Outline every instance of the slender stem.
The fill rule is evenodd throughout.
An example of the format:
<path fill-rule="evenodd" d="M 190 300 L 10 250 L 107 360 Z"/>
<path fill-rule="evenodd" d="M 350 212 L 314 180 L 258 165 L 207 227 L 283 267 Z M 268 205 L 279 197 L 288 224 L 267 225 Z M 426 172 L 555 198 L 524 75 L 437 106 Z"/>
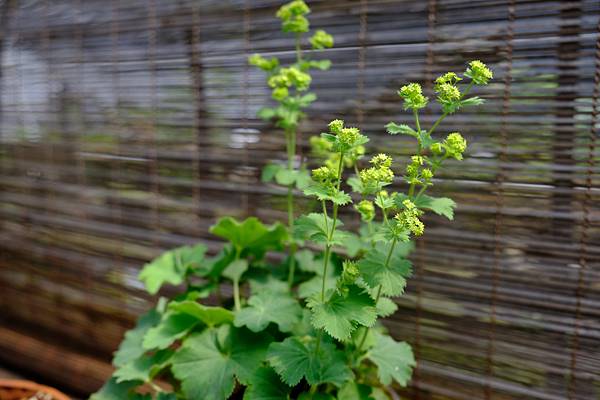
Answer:
<path fill-rule="evenodd" d="M 233 280 L 233 286 L 234 302 L 236 311 L 240 311 L 241 310 L 241 306 L 239 288 L 239 281 L 240 280 L 237 279 Z"/>
<path fill-rule="evenodd" d="M 429 131 L 429 133 L 431 136 L 437 127 L 441 122 L 448 114 L 448 112 L 444 112 L 435 122 Z M 472 80 L 468 85 L 465 90 L 461 96 L 461 100 L 468 94 L 472 87 L 474 83 Z"/>
<path fill-rule="evenodd" d="M 297 33 L 299 34 L 296 34 L 296 54 L 297 62 L 299 65 L 302 60 L 301 38 L 301 34 Z"/>
<path fill-rule="evenodd" d="M 398 240 L 394 239 L 391 245 L 384 265 L 384 269 L 387 269 L 393 253 L 393 251 Z M 361 353 L 360 352 L 366 340 L 369 330 L 369 328 L 366 328 L 358 347 L 357 348 L 357 353 Z M 382 286 L 381 283 L 378 287 L 378 288 L 375 300 L 375 306 L 377 306 L 377 304 L 380 298 L 382 290 Z"/>

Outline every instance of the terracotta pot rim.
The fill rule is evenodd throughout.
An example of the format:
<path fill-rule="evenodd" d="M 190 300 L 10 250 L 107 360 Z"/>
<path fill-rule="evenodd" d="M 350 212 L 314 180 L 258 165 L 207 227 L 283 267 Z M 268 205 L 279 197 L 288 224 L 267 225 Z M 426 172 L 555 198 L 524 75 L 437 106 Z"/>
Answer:
<path fill-rule="evenodd" d="M 9 389 L 16 389 L 29 390 L 46 393 L 51 395 L 54 399 L 52 400 L 71 400 L 69 397 L 55 389 L 50 387 L 38 384 L 32 381 L 16 379 L 0 379 L 0 388 Z"/>

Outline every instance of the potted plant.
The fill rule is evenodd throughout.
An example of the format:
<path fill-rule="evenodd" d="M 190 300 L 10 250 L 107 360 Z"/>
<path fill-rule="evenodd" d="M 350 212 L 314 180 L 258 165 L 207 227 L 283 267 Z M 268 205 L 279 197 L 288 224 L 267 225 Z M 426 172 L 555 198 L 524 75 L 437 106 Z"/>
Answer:
<path fill-rule="evenodd" d="M 267 225 L 252 216 L 240 222 L 230 217 L 220 218 L 210 232 L 228 242 L 216 256 L 208 257 L 204 244 L 180 247 L 163 254 L 145 266 L 139 275 L 149 293 L 155 295 L 164 284 L 183 286 L 182 293 L 170 299 L 160 298 L 156 306 L 140 318 L 136 326 L 127 333 L 114 358 L 115 374 L 91 399 L 159 399 L 218 400 L 232 398 L 257 399 L 392 399 L 391 383 L 406 386 L 416 363 L 409 343 L 394 340 L 379 321 L 397 311 L 394 297 L 402 295 L 412 271 L 408 257 L 412 238 L 424 234 L 423 214 L 430 211 L 452 220 L 455 204 L 451 199 L 431 197 L 426 192 L 448 159 L 461 160 L 468 144 L 459 132 L 439 135 L 440 122 L 463 107 L 481 104 L 483 99 L 467 96 L 474 85 L 486 85 L 493 75 L 481 61 L 472 61 L 462 76 L 449 72 L 435 79 L 434 88 L 443 113 L 428 130 L 420 124 L 419 112 L 429 104 L 418 83 L 405 84 L 398 92 L 406 110 L 414 114 L 414 127 L 391 122 L 385 127 L 391 135 L 408 135 L 415 139 L 415 150 L 401 178 L 408 186 L 406 193 L 385 191 L 396 178 L 392 157 L 378 153 L 362 164 L 368 139 L 357 127 L 349 127 L 340 119 L 329 123 L 327 132 L 310 139 L 314 154 L 323 164 L 311 171 L 296 157 L 296 132 L 306 107 L 317 98 L 310 90 L 310 69 L 329 69 L 330 61 L 309 59 L 303 52 L 304 36 L 309 30 L 308 7 L 302 0 L 295 0 L 281 7 L 277 13 L 284 32 L 296 35 L 296 59 L 292 65 L 282 66 L 277 58 L 250 57 L 250 63 L 265 71 L 276 107 L 261 109 L 260 116 L 275 123 L 285 134 L 288 159 L 284 164 L 269 164 L 262 173 L 262 180 L 283 186 L 287 201 L 288 223 Z M 319 211 L 299 216 L 295 213 L 294 193 L 299 191 L 316 201 Z M 357 234 L 347 231 L 340 215 L 343 208 L 355 211 L 363 224 Z M 319 29 L 308 39 L 314 50 L 333 47 L 333 37 Z M 223 284 L 232 288 L 232 296 L 218 295 L 219 304 L 211 307 L 201 301 L 218 292 Z M 285 260 L 275 263 L 266 254 L 285 251 Z"/>

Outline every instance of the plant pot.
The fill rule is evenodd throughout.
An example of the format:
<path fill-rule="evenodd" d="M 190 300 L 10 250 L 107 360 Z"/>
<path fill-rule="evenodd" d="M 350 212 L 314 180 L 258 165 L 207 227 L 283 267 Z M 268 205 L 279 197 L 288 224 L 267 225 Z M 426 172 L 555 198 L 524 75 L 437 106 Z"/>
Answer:
<path fill-rule="evenodd" d="M 24 380 L 4 379 L 0 379 L 0 400 L 70 400 L 70 398 L 64 394 L 52 388 L 34 383 L 34 382 Z"/>

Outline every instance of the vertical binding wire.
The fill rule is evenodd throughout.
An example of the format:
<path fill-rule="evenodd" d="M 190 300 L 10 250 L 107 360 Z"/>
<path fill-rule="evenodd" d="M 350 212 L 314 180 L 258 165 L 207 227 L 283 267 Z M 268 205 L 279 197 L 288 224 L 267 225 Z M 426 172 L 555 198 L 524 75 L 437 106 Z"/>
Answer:
<path fill-rule="evenodd" d="M 422 306 L 423 286 L 424 253 L 425 241 L 421 236 L 416 242 L 417 248 L 415 260 L 415 283 L 416 287 L 415 322 L 415 336 L 414 355 L 417 363 L 413 375 L 414 399 L 419 400 L 421 395 L 419 388 L 421 375 L 420 370 L 421 330 L 420 330 Z M 433 73 L 435 32 L 437 20 L 437 0 L 428 0 L 427 5 L 427 45 L 425 65 L 425 88 L 426 92 L 431 91 L 431 84 Z"/>
<path fill-rule="evenodd" d="M 250 49 L 250 11 L 249 0 L 244 0 L 243 21 L 243 38 L 244 56 L 242 61 L 243 65 L 242 100 L 242 131 L 245 136 L 249 134 L 248 128 L 249 96 L 249 65 L 247 61 Z M 249 195 L 250 181 L 251 177 L 248 171 L 250 170 L 249 161 L 249 151 L 248 149 L 249 143 L 247 140 L 243 146 L 244 182 L 244 188 L 242 196 L 242 207 L 244 210 L 246 215 L 250 215 L 249 204 Z"/>
<path fill-rule="evenodd" d="M 366 53 L 366 48 L 368 24 L 368 0 L 360 0 L 360 16 L 359 21 L 360 25 L 358 39 L 358 70 L 359 70 L 357 82 L 357 94 L 358 102 L 356 110 L 357 125 L 363 130 L 365 98 L 364 90 L 365 86 Z"/>
<path fill-rule="evenodd" d="M 193 180 L 192 185 L 192 197 L 194 213 L 199 223 L 201 216 L 201 193 L 199 184 L 200 180 L 200 152 L 202 147 L 201 142 L 201 113 L 200 109 L 201 105 L 201 90 L 202 80 L 199 56 L 199 37 L 200 33 L 199 26 L 199 2 L 193 1 L 191 5 L 191 25 L 189 42 L 190 46 L 190 68 L 194 105 L 194 124 L 193 128 L 195 145 L 195 153 L 192 157 L 192 176 Z"/>
<path fill-rule="evenodd" d="M 150 100 L 150 123 L 149 127 L 150 149 L 150 189 L 152 193 L 151 216 L 151 224 L 153 232 L 152 238 L 152 242 L 155 247 L 158 243 L 160 226 L 159 213 L 159 191 L 160 193 L 158 162 L 158 150 L 159 142 L 157 136 L 157 120 L 156 113 L 158 109 L 157 88 L 156 54 L 157 32 L 157 17 L 156 0 L 149 0 L 147 21 L 148 31 L 148 66 L 149 70 Z"/>
<path fill-rule="evenodd" d="M 590 217 L 590 207 L 592 203 L 592 182 L 595 169 L 595 162 L 594 157 L 596 150 L 596 125 L 598 121 L 598 101 L 600 97 L 600 18 L 597 25 L 596 39 L 595 60 L 594 89 L 593 88 L 591 117 L 588 143 L 587 166 L 585 178 L 585 192 L 581 202 L 582 206 L 582 222 L 579 245 L 579 265 L 576 290 L 575 294 L 576 300 L 574 333 L 571 345 L 570 368 L 568 390 L 568 396 L 569 400 L 576 399 L 577 379 L 576 373 L 577 369 L 581 323 L 581 305 L 585 287 L 585 275 L 588 265 L 587 261 L 588 255 L 589 228 L 591 224 Z"/>
<path fill-rule="evenodd" d="M 120 0 L 111 0 L 111 20 L 110 27 L 111 47 L 110 51 L 111 77 L 111 90 L 113 97 L 112 99 L 114 108 L 113 117 L 109 123 L 115 137 L 114 144 L 114 153 L 116 157 L 115 161 L 108 166 L 110 179 L 118 182 L 122 181 L 123 168 L 122 163 L 120 158 L 122 145 L 120 131 L 120 123 L 121 119 L 120 108 L 121 99 L 120 98 L 120 68 L 119 64 L 120 60 L 119 52 L 120 26 Z M 121 199 L 116 191 L 113 196 L 111 191 L 111 196 L 113 199 L 109 203 L 111 219 L 117 228 L 117 232 L 124 232 L 124 228 L 122 210 Z M 112 258 L 114 264 L 111 269 L 118 268 L 123 262 L 123 258 L 124 249 L 122 241 L 118 239 L 115 251 Z M 120 296 L 120 299 L 125 302 L 125 296 Z"/>
<path fill-rule="evenodd" d="M 495 211 L 493 236 L 494 240 L 494 261 L 492 267 L 492 277 L 490 299 L 490 319 L 488 333 L 488 345 L 486 355 L 486 370 L 487 378 L 484 390 L 485 399 L 489 400 L 492 395 L 492 386 L 491 382 L 494 375 L 495 329 L 497 321 L 496 309 L 498 289 L 501 280 L 502 270 L 502 241 L 501 237 L 502 233 L 504 203 L 505 199 L 504 192 L 504 184 L 506 180 L 505 166 L 507 162 L 508 142 L 508 117 L 510 110 L 510 104 L 512 84 L 514 24 L 516 19 L 515 0 L 508 0 L 508 22 L 506 36 L 506 70 L 504 80 L 504 88 L 502 100 L 500 135 L 499 169 L 496 181 Z"/>

